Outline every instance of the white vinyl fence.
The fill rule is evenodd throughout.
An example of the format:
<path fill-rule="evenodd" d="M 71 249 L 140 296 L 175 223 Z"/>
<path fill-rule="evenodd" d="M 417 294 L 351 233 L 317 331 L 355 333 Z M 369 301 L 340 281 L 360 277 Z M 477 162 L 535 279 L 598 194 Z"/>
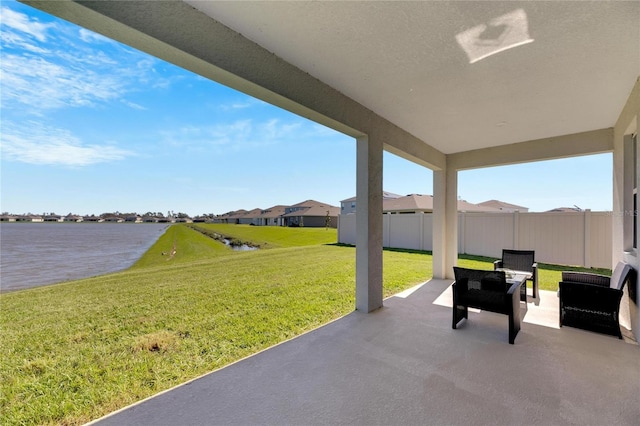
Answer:
<path fill-rule="evenodd" d="M 536 250 L 536 261 L 553 264 L 611 268 L 612 254 L 611 237 L 612 227 L 611 212 L 594 212 L 587 210 L 582 212 L 538 213 L 458 213 L 458 253 L 500 258 L 502 248 Z M 432 213 L 419 213 L 415 214 L 383 214 L 383 247 L 389 247 L 432 251 Z M 338 242 L 355 245 L 356 237 L 355 214 L 339 215 L 338 228 Z"/>

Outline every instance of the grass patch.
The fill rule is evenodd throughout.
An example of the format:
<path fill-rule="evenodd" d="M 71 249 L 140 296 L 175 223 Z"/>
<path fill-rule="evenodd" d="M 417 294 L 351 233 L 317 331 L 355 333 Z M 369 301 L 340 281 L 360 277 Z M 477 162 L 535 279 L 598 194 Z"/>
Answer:
<path fill-rule="evenodd" d="M 159 352 L 164 353 L 172 349 L 175 349 L 178 343 L 178 335 L 174 332 L 164 330 L 147 334 L 137 337 L 132 348 L 134 352 L 146 351 L 147 352 Z M 185 335 L 189 335 L 188 331 Z"/>
<path fill-rule="evenodd" d="M 150 250 L 129 270 L 104 276 L 3 294 L 0 316 L 0 425 L 54 424 L 81 424 L 312 329 L 353 311 L 355 304 L 355 247 L 335 245 L 336 229 L 260 227 L 224 225 L 206 225 L 223 234 L 249 241 L 251 232 L 256 232 L 260 243 L 272 248 L 248 252 L 236 252 L 186 226 L 176 225 L 170 227 Z M 385 250 L 383 254 L 383 280 L 385 298 L 432 277 L 432 256 L 424 252 Z M 459 260 L 491 270 L 491 260 L 473 258 Z"/>
<path fill-rule="evenodd" d="M 254 243 L 264 249 L 273 248 L 296 247 L 326 244 L 332 244 L 337 242 L 337 229 L 333 228 L 302 228 L 266 226 L 234 225 L 230 224 L 194 224 L 193 226 L 204 230 L 218 233 L 227 237 L 233 238 L 243 241 L 249 241 Z"/>

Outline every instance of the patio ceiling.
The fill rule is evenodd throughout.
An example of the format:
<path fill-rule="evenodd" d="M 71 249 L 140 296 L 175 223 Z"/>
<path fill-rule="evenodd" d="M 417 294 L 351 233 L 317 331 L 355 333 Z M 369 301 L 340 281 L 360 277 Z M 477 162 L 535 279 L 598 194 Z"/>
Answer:
<path fill-rule="evenodd" d="M 186 0 L 192 6 L 350 98 L 443 153 L 448 154 L 613 127 L 640 72 L 640 2 L 265 2 L 209 2 Z M 501 52 L 473 62 L 485 54 L 502 48 Z M 477 50 L 468 54 L 465 48 Z"/>

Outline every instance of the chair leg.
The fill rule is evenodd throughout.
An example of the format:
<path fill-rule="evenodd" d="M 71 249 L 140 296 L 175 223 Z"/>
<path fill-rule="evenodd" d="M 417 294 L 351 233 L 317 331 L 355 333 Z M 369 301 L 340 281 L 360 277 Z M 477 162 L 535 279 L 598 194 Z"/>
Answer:
<path fill-rule="evenodd" d="M 453 310 L 453 315 L 452 328 L 455 329 L 457 328 L 457 324 L 463 319 L 467 319 L 468 317 L 468 309 L 466 306 L 454 305 Z"/>
<path fill-rule="evenodd" d="M 509 343 L 514 345 L 515 338 L 519 331 L 521 327 L 520 320 L 520 302 L 516 296 L 513 300 L 512 306 L 508 315 L 509 323 Z"/>

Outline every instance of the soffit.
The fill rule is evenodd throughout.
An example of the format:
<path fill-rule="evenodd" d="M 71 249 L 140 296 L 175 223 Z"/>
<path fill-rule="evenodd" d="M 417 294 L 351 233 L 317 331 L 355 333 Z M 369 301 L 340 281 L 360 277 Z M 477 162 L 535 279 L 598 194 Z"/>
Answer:
<path fill-rule="evenodd" d="M 640 71 L 640 2 L 267 2 L 207 2 L 188 0 L 189 4 L 356 101 L 439 150 L 447 154 L 610 127 L 614 125 Z M 472 63 L 455 36 L 484 24 L 487 29 L 480 38 L 485 43 L 499 42 L 515 30 L 500 19 L 524 11 L 530 42 Z"/>

